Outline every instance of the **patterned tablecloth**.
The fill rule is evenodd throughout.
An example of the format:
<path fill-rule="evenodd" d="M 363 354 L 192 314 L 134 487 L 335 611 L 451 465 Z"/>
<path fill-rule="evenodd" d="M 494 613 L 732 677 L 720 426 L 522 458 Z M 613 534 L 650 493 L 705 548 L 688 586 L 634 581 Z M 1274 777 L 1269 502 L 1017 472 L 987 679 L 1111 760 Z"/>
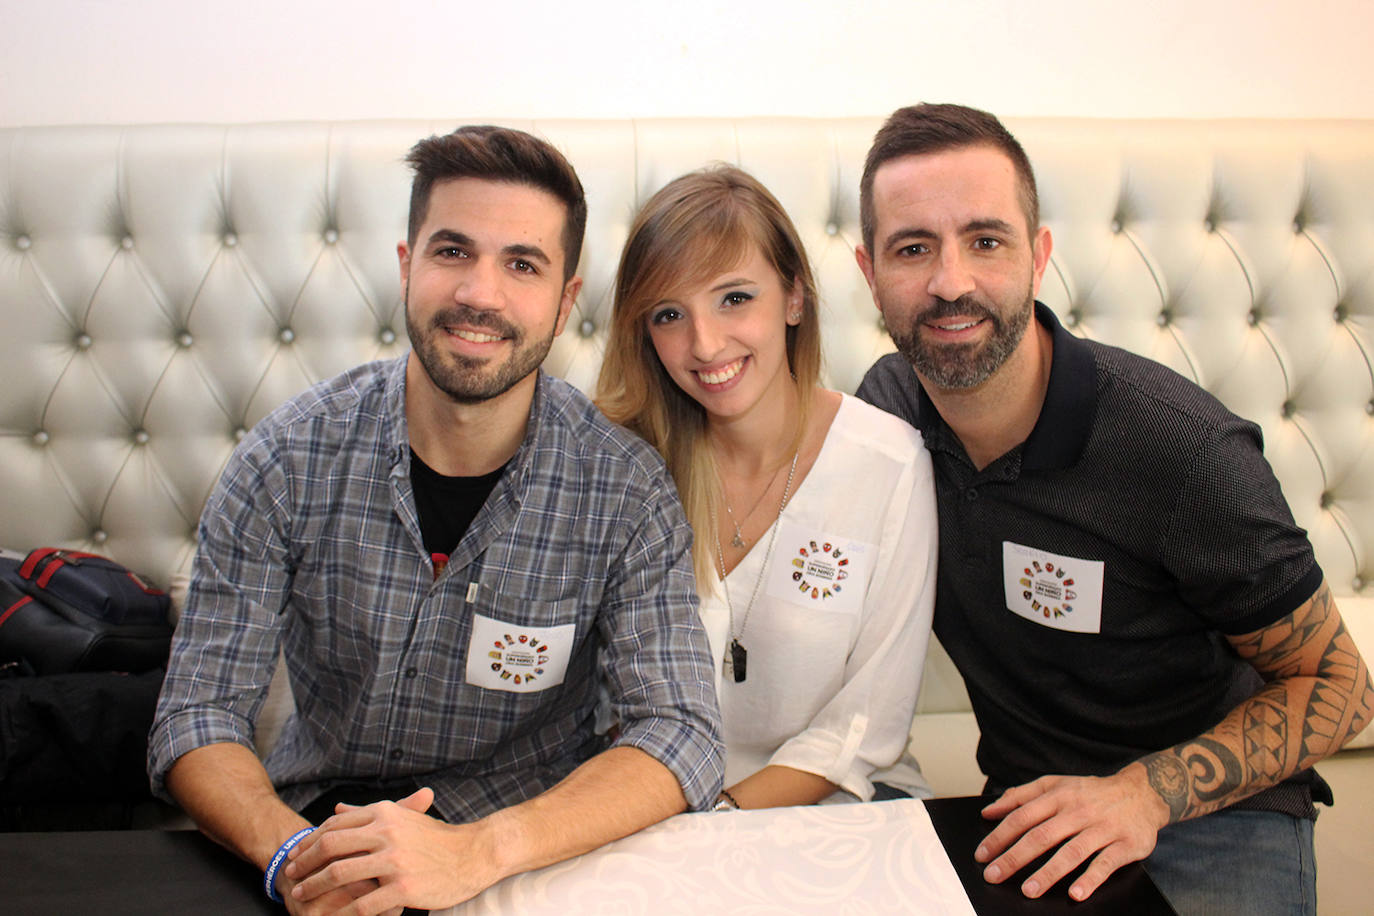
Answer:
<path fill-rule="evenodd" d="M 467 903 L 434 913 L 444 916 L 471 916 L 518 913 L 523 915 L 592 913 L 625 916 L 633 914 L 812 914 L 868 916 L 877 913 L 966 914 L 975 913 L 921 802 L 914 799 L 869 804 L 831 805 L 736 812 L 682 814 L 578 858 L 507 879 Z"/>

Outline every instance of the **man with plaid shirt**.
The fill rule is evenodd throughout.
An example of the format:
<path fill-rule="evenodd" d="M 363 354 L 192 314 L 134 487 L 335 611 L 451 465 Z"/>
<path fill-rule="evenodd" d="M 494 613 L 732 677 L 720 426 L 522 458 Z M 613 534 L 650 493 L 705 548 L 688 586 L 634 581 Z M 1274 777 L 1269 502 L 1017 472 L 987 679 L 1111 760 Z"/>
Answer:
<path fill-rule="evenodd" d="M 204 511 L 194 572 L 150 742 L 149 769 L 155 790 L 181 804 L 206 834 L 266 870 L 266 892 L 282 895 L 291 912 L 395 912 L 402 906 L 441 908 L 469 898 L 507 875 L 559 861 L 716 798 L 723 767 L 711 665 L 697 615 L 688 527 L 660 458 L 638 439 L 609 424 L 579 392 L 538 370 L 581 288 L 574 274 L 587 213 L 582 188 L 567 161 L 547 144 L 519 131 L 477 126 L 419 142 L 408 157 L 415 171 L 407 242 L 397 245 L 411 352 L 395 362 L 367 364 L 317 386 L 273 412 L 241 443 Z M 283 652 L 297 708 L 264 763 L 253 752 L 254 725 L 279 652 Z M 593 731 L 598 681 L 605 684 L 621 728 L 612 743 Z"/>

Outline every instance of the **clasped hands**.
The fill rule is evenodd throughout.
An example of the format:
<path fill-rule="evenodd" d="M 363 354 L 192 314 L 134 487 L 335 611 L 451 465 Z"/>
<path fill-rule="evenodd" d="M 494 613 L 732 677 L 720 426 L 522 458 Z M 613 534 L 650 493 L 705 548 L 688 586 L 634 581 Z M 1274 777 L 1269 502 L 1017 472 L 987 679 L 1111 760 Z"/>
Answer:
<path fill-rule="evenodd" d="M 1111 873 L 1126 864 L 1146 858 L 1154 849 L 1158 831 L 1169 822 L 1168 807 L 1149 786 L 1143 765 L 1135 762 L 1109 777 L 1047 776 L 1008 790 L 981 811 L 984 818 L 1001 820 L 975 851 L 975 861 L 987 864 L 983 877 L 990 883 L 1001 883 L 1045 853 L 1058 847 L 1049 860 L 1020 885 L 1026 897 L 1038 897 L 1090 858 L 1091 863 L 1069 888 L 1069 897 L 1081 902 L 1093 893 Z"/>
<path fill-rule="evenodd" d="M 425 814 L 433 802 L 433 790 L 424 787 L 404 799 L 358 807 L 343 804 L 309 836 L 291 851 L 279 885 L 291 914 L 336 914 L 344 916 L 393 916 L 409 905 L 430 910 L 450 906 L 477 894 L 493 881 L 484 882 L 482 864 L 492 860 L 473 845 L 482 833 L 475 825 L 450 825 Z"/>

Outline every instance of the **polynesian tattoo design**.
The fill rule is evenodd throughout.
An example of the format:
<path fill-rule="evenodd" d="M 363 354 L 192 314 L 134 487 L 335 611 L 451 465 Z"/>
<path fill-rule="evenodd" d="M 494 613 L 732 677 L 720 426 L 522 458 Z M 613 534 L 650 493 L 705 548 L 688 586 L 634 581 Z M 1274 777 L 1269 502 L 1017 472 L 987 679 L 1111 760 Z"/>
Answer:
<path fill-rule="evenodd" d="M 1248 776 L 1268 783 L 1275 783 L 1282 780 L 1287 774 L 1286 768 L 1288 756 L 1287 709 L 1262 692 L 1245 705 L 1243 731 L 1245 769 Z"/>
<path fill-rule="evenodd" d="M 1334 752 L 1345 739 L 1361 730 L 1374 713 L 1374 688 L 1350 636 L 1338 619 L 1332 627 L 1334 604 L 1329 588 L 1323 584 L 1311 601 L 1295 614 L 1243 640 L 1232 640 L 1233 648 L 1271 681 L 1207 734 L 1142 758 L 1149 784 L 1167 806 L 1171 823 L 1187 817 L 1206 814 L 1272 784 Z M 1304 675 L 1303 659 L 1322 638 L 1326 640 L 1315 672 Z M 1315 677 L 1302 710 L 1303 689 L 1283 682 L 1282 678 Z M 1293 733 L 1290 725 L 1301 722 L 1301 735 Z"/>
<path fill-rule="evenodd" d="M 1304 724 L 1302 751 L 1305 756 L 1321 754 L 1343 735 L 1355 735 L 1368 724 L 1374 711 L 1369 700 L 1371 689 L 1368 668 L 1360 664 L 1359 654 L 1342 623 L 1326 650 L 1321 662 L 1323 671 L 1341 672 L 1348 680 L 1357 681 L 1356 695 L 1365 697 L 1364 704 L 1356 704 L 1352 723 L 1346 732 L 1342 732 L 1348 702 L 1339 690 L 1326 683 L 1318 683 L 1314 688 Z"/>

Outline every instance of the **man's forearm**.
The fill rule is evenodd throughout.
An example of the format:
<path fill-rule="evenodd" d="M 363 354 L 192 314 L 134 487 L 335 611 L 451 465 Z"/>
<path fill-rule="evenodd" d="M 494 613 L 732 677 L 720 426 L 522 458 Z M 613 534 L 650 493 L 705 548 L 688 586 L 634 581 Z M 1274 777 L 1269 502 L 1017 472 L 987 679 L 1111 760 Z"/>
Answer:
<path fill-rule="evenodd" d="M 1229 713 L 1216 727 L 1198 737 L 1141 758 L 1150 786 L 1168 808 L 1170 823 L 1213 812 L 1272 785 L 1332 754 L 1369 722 L 1374 701 L 1368 670 L 1339 616 L 1327 586 L 1323 585 L 1313 599 L 1284 621 L 1231 643 L 1240 655 L 1273 680 Z"/>
<path fill-rule="evenodd" d="M 239 744 L 228 742 L 208 745 L 192 750 L 178 759 L 166 776 L 166 786 L 170 793 L 207 836 L 261 869 L 265 868 L 284 839 L 310 823 L 279 799 L 262 764 L 251 750 Z"/>
<path fill-rule="evenodd" d="M 493 848 L 498 874 L 491 883 L 508 876 L 548 865 L 592 850 L 685 810 L 687 801 L 675 776 L 659 761 L 637 748 L 616 746 L 585 762 L 554 787 L 531 800 L 492 814 L 477 823 L 501 838 Z"/>

